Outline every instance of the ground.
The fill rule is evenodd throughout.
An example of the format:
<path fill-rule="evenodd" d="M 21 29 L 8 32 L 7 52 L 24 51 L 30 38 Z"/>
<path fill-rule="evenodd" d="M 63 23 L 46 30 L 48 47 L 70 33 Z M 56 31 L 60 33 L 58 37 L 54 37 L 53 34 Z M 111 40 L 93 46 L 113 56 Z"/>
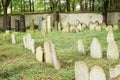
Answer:
<path fill-rule="evenodd" d="M 36 29 L 34 33 L 32 33 L 32 36 L 35 40 L 35 47 L 40 46 L 38 45 L 43 46 L 44 41 L 49 40 L 50 40 L 54 43 L 57 53 L 58 58 L 59 58 L 61 65 L 62 66 L 60 70 L 57 70 L 53 68 L 53 66 L 44 62 L 38 62 L 35 57 L 35 54 L 31 54 L 33 53 L 29 50 L 25 49 L 23 45 L 22 36 L 26 34 L 21 32 L 16 34 L 17 43 L 14 45 L 11 44 L 11 36 L 9 35 L 6 36 L 6 40 L 4 41 L 2 37 L 3 33 L 0 33 L 0 80 L 75 80 L 74 68 L 76 60 L 77 61 L 84 61 L 88 66 L 89 70 L 95 65 L 97 65 L 103 68 L 106 74 L 107 78 L 109 77 L 109 68 L 115 67 L 116 64 L 120 64 L 120 58 L 117 60 L 108 60 L 106 57 L 107 39 L 107 33 L 105 30 L 99 31 L 90 31 L 87 29 L 77 33 L 66 33 L 59 31 L 53 31 L 47 34 L 46 35 L 45 37 L 41 35 L 41 33 L 37 30 Z M 97 37 L 102 47 L 103 57 L 102 59 L 92 59 L 90 56 L 90 44 L 93 38 L 93 37 Z M 77 47 L 77 42 L 79 39 L 83 39 L 87 53 L 85 56 L 83 56 L 78 52 Z M 117 43 L 119 49 L 120 51 L 120 30 L 116 30 L 118 31 L 114 31 L 115 40 Z M 11 33 L 13 32 L 12 30 Z"/>

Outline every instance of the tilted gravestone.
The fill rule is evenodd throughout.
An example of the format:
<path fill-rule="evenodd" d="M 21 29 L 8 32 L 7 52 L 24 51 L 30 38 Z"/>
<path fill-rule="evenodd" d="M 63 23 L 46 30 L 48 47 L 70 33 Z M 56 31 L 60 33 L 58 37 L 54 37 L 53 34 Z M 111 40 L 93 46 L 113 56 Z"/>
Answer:
<path fill-rule="evenodd" d="M 101 46 L 99 42 L 96 37 L 94 37 L 90 46 L 90 55 L 92 58 L 99 59 L 97 58 L 102 58 L 102 51 Z"/>
<path fill-rule="evenodd" d="M 118 47 L 115 41 L 111 41 L 108 43 L 107 52 L 107 58 L 110 59 L 118 59 L 119 58 L 119 54 Z"/>
<path fill-rule="evenodd" d="M 36 48 L 36 58 L 39 62 L 43 62 L 43 51 L 41 46 L 40 46 Z"/>
<path fill-rule="evenodd" d="M 107 41 L 108 43 L 112 41 L 114 41 L 114 35 L 112 31 L 109 31 L 107 35 Z"/>
<path fill-rule="evenodd" d="M 57 57 L 54 45 L 53 44 L 51 41 L 46 41 L 45 40 L 44 45 L 45 59 L 46 63 L 52 64 L 55 68 L 56 69 L 60 69 L 60 64 L 57 58 Z"/>
<path fill-rule="evenodd" d="M 75 62 L 75 80 L 89 80 L 89 73 L 87 65 L 82 61 L 77 61 L 79 62 Z"/>
<path fill-rule="evenodd" d="M 11 34 L 12 44 L 16 44 L 16 38 L 14 33 Z"/>
<path fill-rule="evenodd" d="M 93 66 L 90 72 L 90 80 L 106 80 L 106 77 L 104 71 L 101 67 L 97 66 Z"/>
<path fill-rule="evenodd" d="M 85 55 L 85 50 L 84 45 L 82 40 L 78 40 L 78 50 L 81 54 Z"/>

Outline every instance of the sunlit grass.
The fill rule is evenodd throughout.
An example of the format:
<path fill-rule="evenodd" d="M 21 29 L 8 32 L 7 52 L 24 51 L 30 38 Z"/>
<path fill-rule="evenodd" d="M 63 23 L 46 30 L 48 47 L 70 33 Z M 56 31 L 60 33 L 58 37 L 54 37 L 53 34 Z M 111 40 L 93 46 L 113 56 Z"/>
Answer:
<path fill-rule="evenodd" d="M 25 49 L 23 45 L 22 36 L 26 34 L 26 33 L 14 33 L 16 34 L 17 44 L 13 45 L 11 43 L 11 35 L 7 35 L 5 40 L 4 42 L 2 37 L 3 33 L 0 34 L 0 80 L 73 80 L 75 79 L 74 74 L 74 65 L 76 61 L 83 61 L 86 63 L 87 63 L 89 69 L 95 65 L 98 65 L 103 68 L 105 72 L 107 77 L 109 77 L 108 72 L 110 71 L 108 71 L 110 67 L 114 67 L 116 64 L 120 64 L 120 59 L 118 60 L 110 60 L 112 61 L 107 60 L 106 55 L 107 42 L 106 38 L 107 36 L 107 32 L 103 30 L 101 31 L 93 31 L 85 30 L 78 33 L 66 33 L 59 31 L 58 32 L 54 31 L 47 34 L 46 35 L 45 37 L 41 35 L 41 33 L 37 30 L 36 29 L 34 33 L 32 33 L 32 36 L 35 40 L 35 47 L 42 46 L 43 46 L 45 40 L 50 40 L 54 43 L 57 53 L 59 59 L 62 67 L 60 70 L 55 70 L 52 65 L 44 63 L 38 62 L 35 58 L 35 54 L 31 54 L 33 53 L 29 50 Z M 91 41 L 92 41 L 93 37 L 97 37 L 102 47 L 102 51 L 104 55 L 102 59 L 92 59 L 89 54 Z M 85 50 L 86 48 L 87 55 L 84 56 L 80 55 L 80 54 L 77 49 L 77 41 L 80 39 L 82 39 L 85 45 Z M 115 39 L 118 45 L 119 51 L 120 49 L 120 30 L 116 30 L 118 31 L 114 31 L 114 33 Z M 12 30 L 11 33 L 13 32 Z M 28 33 L 29 31 L 26 32 Z"/>

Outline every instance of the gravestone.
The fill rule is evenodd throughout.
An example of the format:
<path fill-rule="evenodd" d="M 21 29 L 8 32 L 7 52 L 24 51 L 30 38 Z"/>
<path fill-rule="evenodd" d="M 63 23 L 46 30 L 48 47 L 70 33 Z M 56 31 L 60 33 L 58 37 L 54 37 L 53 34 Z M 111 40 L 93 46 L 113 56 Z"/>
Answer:
<path fill-rule="evenodd" d="M 109 25 L 106 27 L 106 31 L 112 31 L 113 29 L 112 25 Z"/>
<path fill-rule="evenodd" d="M 96 32 L 97 31 L 101 31 L 101 27 L 102 26 L 98 25 L 96 26 L 95 27 Z"/>
<path fill-rule="evenodd" d="M 103 23 L 101 23 L 101 27 L 102 29 L 106 29 L 106 25 L 103 21 Z"/>
<path fill-rule="evenodd" d="M 16 44 L 16 38 L 14 33 L 11 34 L 12 44 Z"/>
<path fill-rule="evenodd" d="M 87 65 L 82 61 L 77 61 L 79 62 L 75 62 L 75 80 L 89 80 L 89 73 Z"/>
<path fill-rule="evenodd" d="M 78 30 L 81 31 L 83 30 L 81 23 L 80 22 L 77 26 Z"/>
<path fill-rule="evenodd" d="M 113 25 L 113 30 L 118 30 L 119 26 L 118 28 L 118 25 Z"/>
<path fill-rule="evenodd" d="M 90 46 L 90 55 L 92 58 L 99 59 L 97 58 L 102 58 L 102 51 L 101 46 L 99 42 L 96 37 L 94 37 Z"/>
<path fill-rule="evenodd" d="M 30 28 L 31 32 L 34 32 L 34 28 L 35 26 L 34 21 L 33 19 L 30 25 Z"/>
<path fill-rule="evenodd" d="M 81 54 L 85 55 L 85 51 L 83 41 L 82 40 L 78 40 L 78 50 Z"/>
<path fill-rule="evenodd" d="M 111 41 L 108 43 L 107 52 L 107 58 L 110 59 L 118 59 L 119 58 L 119 54 L 118 47 L 115 41 Z"/>
<path fill-rule="evenodd" d="M 39 27 L 38 28 L 41 32 L 42 26 L 42 20 L 43 20 L 42 16 L 39 16 Z"/>
<path fill-rule="evenodd" d="M 19 30 L 19 20 L 16 19 L 15 22 L 15 31 L 18 32 Z"/>
<path fill-rule="evenodd" d="M 49 41 L 45 41 L 44 44 L 44 46 L 45 58 L 46 63 L 53 64 L 53 62 L 51 52 L 51 46 Z"/>
<path fill-rule="evenodd" d="M 10 34 L 10 30 L 6 30 L 5 34 L 6 32 L 6 35 L 8 35 Z"/>
<path fill-rule="evenodd" d="M 35 52 L 35 44 L 34 46 L 35 42 L 34 44 L 34 39 L 31 39 L 30 43 L 31 45 L 31 50 L 34 55 Z"/>
<path fill-rule="evenodd" d="M 97 66 L 93 66 L 90 72 L 90 80 L 106 80 L 106 77 L 104 71 L 101 67 Z"/>
<path fill-rule="evenodd" d="M 24 15 L 20 15 L 20 30 L 21 32 L 25 32 L 26 31 L 25 22 L 25 16 Z"/>
<path fill-rule="evenodd" d="M 115 72 L 116 76 L 120 75 L 120 65 L 116 65 L 115 68 Z"/>
<path fill-rule="evenodd" d="M 50 32 L 52 27 L 52 21 L 51 16 L 48 16 L 47 19 L 47 28 L 48 32 Z"/>
<path fill-rule="evenodd" d="M 39 62 L 43 62 L 43 51 L 41 46 L 40 46 L 36 48 L 36 58 Z"/>
<path fill-rule="evenodd" d="M 60 21 L 58 24 L 58 30 L 61 31 L 62 27 Z"/>
<path fill-rule="evenodd" d="M 31 43 L 32 37 L 30 33 L 29 32 L 26 36 L 26 45 L 27 49 L 31 50 Z"/>
<path fill-rule="evenodd" d="M 23 43 L 25 48 L 27 48 L 26 36 L 23 36 Z"/>
<path fill-rule="evenodd" d="M 57 58 L 55 48 L 52 42 L 50 41 L 46 41 L 45 40 L 44 45 L 45 59 L 46 63 L 52 64 L 55 68 L 56 69 L 60 69 L 60 64 Z"/>
<path fill-rule="evenodd" d="M 109 72 L 110 78 L 112 78 L 116 77 L 116 75 L 115 68 L 109 68 Z"/>
<path fill-rule="evenodd" d="M 7 18 L 7 28 L 5 29 L 10 30 L 11 30 L 11 16 L 8 15 Z"/>
<path fill-rule="evenodd" d="M 42 22 L 42 27 L 41 32 L 44 37 L 47 32 L 47 22 L 48 21 L 44 20 Z"/>
<path fill-rule="evenodd" d="M 107 41 L 108 43 L 112 41 L 114 41 L 114 35 L 112 31 L 109 31 L 107 35 Z"/>
<path fill-rule="evenodd" d="M 54 44 L 50 41 L 51 45 L 51 53 L 53 61 L 53 65 L 55 69 L 60 69 L 61 68 L 60 63 L 57 57 L 57 55 Z"/>
<path fill-rule="evenodd" d="M 89 25 L 90 31 L 96 30 L 95 29 L 95 25 L 96 24 L 92 23 Z"/>

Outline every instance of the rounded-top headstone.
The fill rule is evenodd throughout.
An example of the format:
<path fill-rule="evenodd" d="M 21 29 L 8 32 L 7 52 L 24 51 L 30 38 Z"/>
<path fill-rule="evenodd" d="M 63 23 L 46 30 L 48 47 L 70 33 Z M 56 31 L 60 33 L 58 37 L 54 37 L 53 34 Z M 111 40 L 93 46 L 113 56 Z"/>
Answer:
<path fill-rule="evenodd" d="M 84 45 L 82 40 L 78 40 L 78 51 L 82 54 L 84 55 L 85 53 Z"/>
<path fill-rule="evenodd" d="M 99 42 L 96 37 L 94 37 L 90 46 L 90 55 L 91 57 L 96 59 L 101 58 L 102 58 L 102 53 L 101 46 Z"/>
<path fill-rule="evenodd" d="M 90 80 L 106 80 L 106 77 L 104 71 L 101 67 L 97 66 L 93 66 L 90 72 Z"/>
<path fill-rule="evenodd" d="M 111 41 L 108 43 L 107 52 L 107 58 L 110 59 L 118 59 L 119 57 L 119 52 L 118 47 L 115 41 Z"/>
<path fill-rule="evenodd" d="M 107 41 L 108 43 L 112 41 L 114 41 L 114 35 L 112 31 L 109 31 L 107 35 Z"/>
<path fill-rule="evenodd" d="M 86 64 L 86 63 L 83 62 L 83 61 L 79 61 L 75 63 L 75 80 L 89 80 L 89 73 L 88 68 Z"/>
<path fill-rule="evenodd" d="M 41 46 L 40 46 L 36 48 L 36 59 L 41 62 L 43 62 L 43 51 Z"/>

